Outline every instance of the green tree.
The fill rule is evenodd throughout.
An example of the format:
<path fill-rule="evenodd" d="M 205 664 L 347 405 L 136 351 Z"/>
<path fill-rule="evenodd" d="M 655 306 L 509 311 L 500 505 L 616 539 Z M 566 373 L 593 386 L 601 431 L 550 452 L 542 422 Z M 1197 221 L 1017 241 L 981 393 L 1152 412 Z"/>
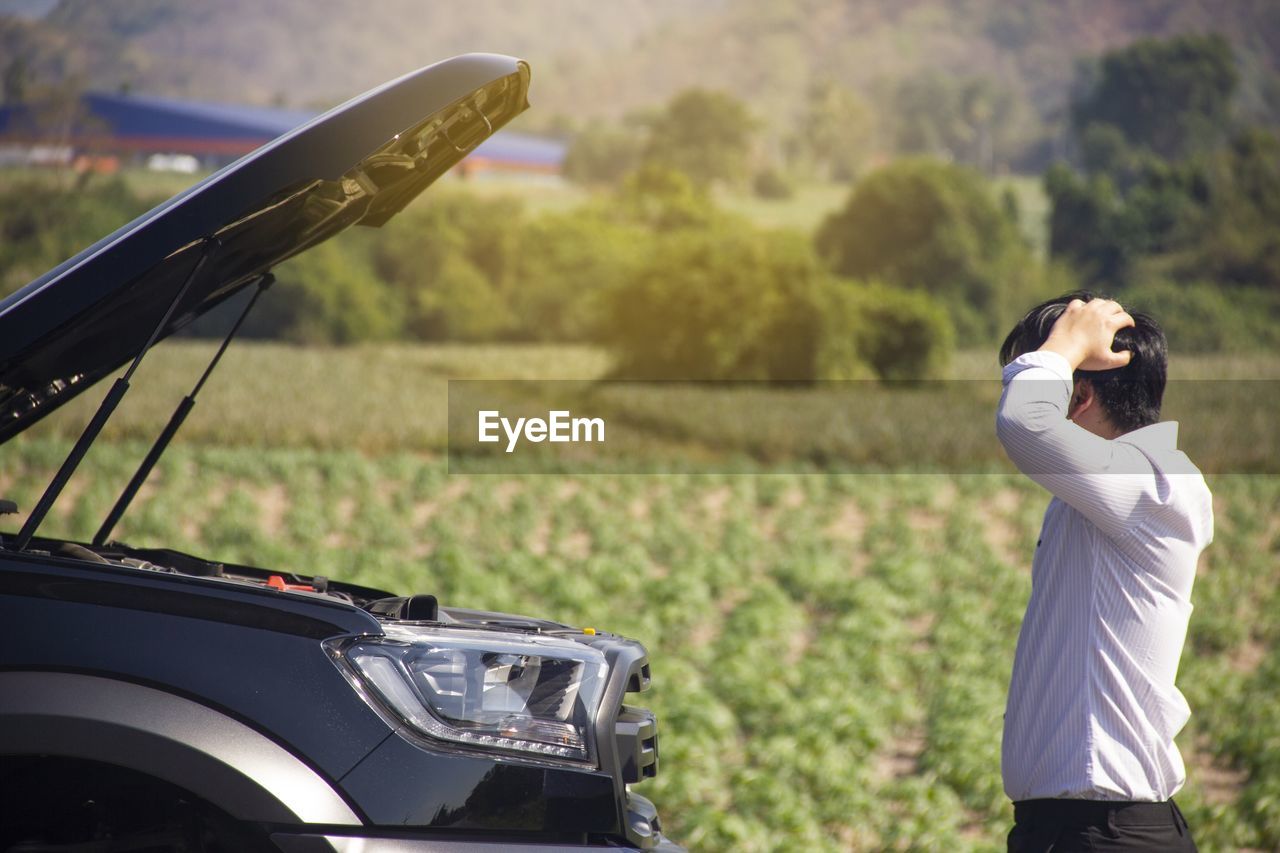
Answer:
<path fill-rule="evenodd" d="M 512 336 L 511 308 L 505 296 L 485 273 L 460 251 L 441 255 L 439 265 L 433 269 L 430 284 L 413 290 L 408 299 L 409 316 L 412 320 L 414 336 L 420 339 L 476 342 L 506 339 Z"/>
<path fill-rule="evenodd" d="M 1049 250 L 1050 256 L 1070 262 L 1087 284 L 1105 283 L 1111 285 L 1125 279 L 1136 257 L 1134 241 L 1121 227 L 1123 216 L 1123 201 L 1113 182 L 1106 175 L 1078 176 L 1063 164 L 1056 164 L 1046 173 L 1044 184 L 1051 207 L 1049 219 Z"/>
<path fill-rule="evenodd" d="M 826 218 L 815 236 L 819 252 L 837 274 L 861 280 L 877 280 L 892 286 L 925 292 L 937 299 L 952 314 L 960 342 L 967 344 L 986 343 L 1010 322 L 1013 307 L 1025 300 L 1029 288 L 1034 286 L 1030 253 L 1010 218 L 1006 215 L 979 174 L 969 169 L 929 160 L 902 160 L 871 173 L 854 187 L 843 209 Z"/>
<path fill-rule="evenodd" d="M 1158 318 L 1173 351 L 1180 353 L 1217 352 L 1275 352 L 1280 350 L 1280 294 L 1253 287 L 1227 287 L 1208 281 L 1192 281 L 1176 282 L 1168 279 L 1152 278 L 1137 283 L 1126 289 L 1123 296 L 1126 305 L 1136 310 L 1147 311 Z"/>
<path fill-rule="evenodd" d="M 1080 133 L 1078 141 L 1081 165 L 1087 174 L 1108 177 L 1120 191 L 1127 191 L 1140 179 L 1147 168 L 1163 161 L 1147 149 L 1132 146 L 1118 128 L 1110 124 L 1094 122 Z"/>
<path fill-rule="evenodd" d="M 1119 185 L 1107 171 L 1081 176 L 1059 163 L 1046 176 L 1045 187 L 1051 203 L 1050 254 L 1072 264 L 1087 282 L 1117 289 L 1151 278 L 1186 282 L 1205 281 L 1280 291 L 1280 239 L 1273 224 L 1280 220 L 1280 138 L 1263 130 L 1242 132 L 1220 149 L 1171 164 L 1150 154 L 1130 160 L 1122 173 L 1128 185 Z"/>
<path fill-rule="evenodd" d="M 879 378 L 894 380 L 938 378 L 943 376 L 954 347 L 955 331 L 948 314 L 937 301 L 922 292 L 906 291 L 876 283 L 836 281 L 820 294 L 821 318 L 816 374 L 823 379 L 863 379 L 866 366 Z"/>
<path fill-rule="evenodd" d="M 276 338 L 302 344 L 345 344 L 398 338 L 402 332 L 400 304 L 393 292 L 376 279 L 366 254 L 351 235 L 341 235 L 313 248 L 279 266 L 276 270 L 278 281 L 256 307 L 245 331 L 251 335 Z"/>
<path fill-rule="evenodd" d="M 676 231 L 661 236 L 647 260 L 627 284 L 613 293 L 601 337 L 618 355 L 617 374 L 629 378 L 698 380 L 703 379 L 805 380 L 814 378 L 818 315 L 814 297 L 826 275 L 802 240 L 792 235 L 766 235 L 744 227 L 721 226 L 716 228 Z"/>
<path fill-rule="evenodd" d="M 574 137 L 566 155 L 563 174 L 571 180 L 583 184 L 616 184 L 627 174 L 635 169 L 639 162 L 645 146 L 644 129 L 625 122 L 620 127 L 599 120 L 588 125 Z"/>
<path fill-rule="evenodd" d="M 793 160 L 808 161 L 824 178 L 847 182 L 854 178 L 872 152 L 875 143 L 876 123 L 869 104 L 855 92 L 833 81 L 825 80 L 812 85 L 808 90 L 805 111 L 798 133 L 790 139 L 787 146 Z"/>
<path fill-rule="evenodd" d="M 939 374 L 955 339 L 946 313 L 927 295 L 841 281 L 825 270 L 804 238 L 796 233 L 762 232 L 729 219 L 709 228 L 683 230 L 661 235 L 633 276 L 610 295 L 601 337 L 617 354 L 617 374 L 629 378 L 703 380 L 764 380 L 798 382 L 829 379 L 924 377 Z"/>
<path fill-rule="evenodd" d="M 0 189 L 0 295 L 6 295 L 147 210 L 155 201 L 140 196 L 123 180 L 117 177 L 102 179 L 86 173 L 75 177 L 74 182 L 65 187 L 61 176 L 40 175 L 16 180 Z"/>
<path fill-rule="evenodd" d="M 749 157 L 758 124 L 741 101 L 724 92 L 694 88 L 677 94 L 663 110 L 651 119 L 648 138 L 643 157 L 644 163 L 677 169 L 686 174 L 697 183 L 705 186 L 716 182 L 735 183 L 743 181 L 749 174 Z"/>
<path fill-rule="evenodd" d="M 1029 132 L 1018 101 L 1010 90 L 983 77 L 956 77 L 932 71 L 906 78 L 891 88 L 883 98 L 882 109 L 885 115 L 892 116 L 894 148 L 904 154 L 924 155 L 971 165 L 991 175 L 998 165 L 1007 163 Z"/>
<path fill-rule="evenodd" d="M 1221 35 L 1182 35 L 1168 39 L 1143 39 L 1104 55 L 1095 69 L 1085 71 L 1085 78 L 1077 82 L 1084 94 L 1072 104 L 1072 124 L 1080 136 L 1093 124 L 1106 124 L 1118 129 L 1129 145 L 1147 149 L 1160 157 L 1176 159 L 1215 146 L 1230 129 L 1231 100 L 1239 80 L 1231 44 Z"/>
<path fill-rule="evenodd" d="M 1051 203 L 1049 244 L 1051 255 L 1071 262 L 1088 283 L 1120 288 L 1129 282 L 1143 258 L 1170 251 L 1184 241 L 1191 222 L 1200 218 L 1199 209 L 1206 191 L 1203 170 L 1199 164 L 1172 164 L 1148 157 L 1135 166 L 1127 189 L 1120 189 L 1107 174 L 1078 176 L 1059 163 L 1046 174 L 1045 187 Z"/>
<path fill-rule="evenodd" d="M 684 172 L 674 168 L 649 162 L 626 177 L 619 188 L 606 199 L 602 215 L 614 221 L 637 225 L 660 232 L 705 227 L 726 216 L 715 207 L 705 186 L 697 183 Z"/>
<path fill-rule="evenodd" d="M 600 332 L 605 307 L 612 294 L 628 281 L 649 254 L 654 232 L 646 227 L 612 218 L 594 205 L 565 213 L 546 214 L 528 223 L 521 236 L 522 250 L 517 265 L 517 285 L 509 296 L 514 334 L 523 339 L 557 342 L 593 340 Z"/>
<path fill-rule="evenodd" d="M 516 286 L 524 218 L 520 201 L 509 198 L 484 198 L 465 193 L 440 191 L 398 217 L 384 229 L 372 252 L 375 272 L 398 296 L 405 312 L 404 329 L 410 337 L 422 340 L 490 340 L 510 335 L 513 323 L 509 296 Z"/>
<path fill-rule="evenodd" d="M 1256 128 L 1239 135 L 1215 154 L 1205 158 L 1203 204 L 1192 209 L 1175 250 L 1174 272 L 1182 279 L 1204 278 L 1235 285 L 1260 287 L 1280 296 L 1280 191 L 1280 136 Z"/>

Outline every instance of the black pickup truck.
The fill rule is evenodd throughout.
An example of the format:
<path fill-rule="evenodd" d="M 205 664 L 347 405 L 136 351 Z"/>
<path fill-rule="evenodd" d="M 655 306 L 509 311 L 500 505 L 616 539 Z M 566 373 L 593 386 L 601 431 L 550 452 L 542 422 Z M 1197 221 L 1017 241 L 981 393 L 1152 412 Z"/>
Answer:
<path fill-rule="evenodd" d="M 368 92 L 251 153 L 137 219 L 0 302 L 0 443 L 8 440 L 111 373 L 117 377 L 44 494 L 0 541 L 0 851 L 342 851 L 376 853 L 638 849 L 681 850 L 663 836 L 653 804 L 629 788 L 658 772 L 657 734 L 653 714 L 623 702 L 649 685 L 646 650 L 633 640 L 541 619 L 449 607 L 430 594 L 402 595 L 280 569 L 227 564 L 160 547 L 134 547 L 111 538 L 113 529 L 191 408 L 200 389 L 248 312 L 270 288 L 273 266 L 353 225 L 380 226 L 486 138 L 527 107 L 529 67 L 512 57 L 474 53 L 435 64 Z M 139 363 L 159 341 L 225 302 L 233 322 L 217 355 L 181 401 L 91 541 L 71 542 L 38 536 L 41 523 L 127 390 Z"/>

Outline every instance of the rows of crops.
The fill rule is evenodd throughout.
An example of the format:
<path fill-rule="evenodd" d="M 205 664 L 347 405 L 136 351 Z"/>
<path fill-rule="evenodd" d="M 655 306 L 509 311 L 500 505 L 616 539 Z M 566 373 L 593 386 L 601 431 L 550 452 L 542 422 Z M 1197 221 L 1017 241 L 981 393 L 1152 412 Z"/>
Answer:
<path fill-rule="evenodd" d="M 300 391 L 265 357 L 253 382 L 286 389 L 255 407 L 273 431 L 268 440 L 243 425 L 238 443 L 220 407 L 202 403 L 191 423 L 196 438 L 174 446 L 118 530 L 120 538 L 400 590 L 436 593 L 447 604 L 529 613 L 633 635 L 649 645 L 656 680 L 647 700 L 660 716 L 663 765 L 659 778 L 640 789 L 658 802 L 671 835 L 697 850 L 999 849 L 1010 818 L 999 780 L 1000 723 L 1014 643 L 1029 587 L 1028 562 L 1046 495 L 1015 476 L 762 473 L 758 475 L 449 475 L 441 455 L 396 449 L 395 420 L 370 411 L 369 452 L 329 449 L 298 438 L 314 428 L 301 401 L 343 391 L 317 377 L 355 377 L 377 353 L 308 353 L 317 366 Z M 1181 801 L 1204 850 L 1280 847 L 1280 602 L 1280 477 L 1221 476 L 1212 478 L 1219 535 L 1201 564 L 1190 639 L 1178 682 L 1193 707 L 1192 721 L 1179 739 L 1191 774 Z M 87 538 L 146 449 L 138 426 L 95 448 L 42 531 Z M 70 445 L 64 427 L 0 448 L 0 493 L 29 508 Z M 387 382 L 419 356 L 392 353 L 369 382 Z M 165 408 L 140 384 L 134 412 Z M 222 425 L 215 444 L 199 424 L 202 417 Z"/>

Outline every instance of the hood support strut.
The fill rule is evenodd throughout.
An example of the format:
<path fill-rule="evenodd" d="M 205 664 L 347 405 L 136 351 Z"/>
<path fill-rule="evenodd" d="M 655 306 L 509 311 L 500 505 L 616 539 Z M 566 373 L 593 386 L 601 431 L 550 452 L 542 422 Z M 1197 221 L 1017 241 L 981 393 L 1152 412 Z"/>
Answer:
<path fill-rule="evenodd" d="M 21 551 L 25 550 L 57 498 L 129 388 L 129 381 L 145 355 L 155 342 L 218 244 L 217 238 L 205 238 L 202 242 L 201 255 L 152 332 L 124 375 L 116 379 L 91 420 L 27 519 L 13 543 L 13 550 Z"/>
<path fill-rule="evenodd" d="M 203 373 L 189 394 L 183 397 L 166 425 L 91 541 L 94 546 L 102 546 L 138 492 L 184 422 L 195 403 L 195 399 L 262 293 L 274 283 L 275 277 L 269 272 L 259 276 L 256 288 Z"/>

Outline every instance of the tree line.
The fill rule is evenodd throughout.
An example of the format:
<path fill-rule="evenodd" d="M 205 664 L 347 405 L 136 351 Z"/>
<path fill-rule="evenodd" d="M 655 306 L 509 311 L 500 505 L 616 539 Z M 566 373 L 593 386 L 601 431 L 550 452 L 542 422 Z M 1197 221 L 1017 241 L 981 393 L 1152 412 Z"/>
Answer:
<path fill-rule="evenodd" d="M 1017 201 L 996 191 L 979 169 L 924 155 L 900 158 L 874 168 L 862 161 L 856 132 L 858 105 L 831 88 L 818 92 L 812 116 L 798 128 L 793 148 L 829 177 L 857 175 L 843 204 L 811 234 L 765 231 L 714 201 L 717 186 L 751 184 L 768 194 L 771 172 L 759 172 L 753 138 L 758 122 L 746 106 L 725 93 L 691 89 L 643 119 L 580 134 L 569 155 L 568 174 L 596 187 L 589 200 L 571 211 L 531 215 L 516 198 L 478 196 L 459 185 L 438 187 L 382 229 L 343 234 L 280 267 L 278 284 L 246 327 L 246 333 L 308 344 L 339 344 L 379 340 L 592 342 L 612 349 L 619 375 L 654 378 L 807 380 L 940 375 L 954 346 L 990 346 L 1027 304 L 1081 285 L 1102 290 L 1164 319 L 1175 348 L 1190 350 L 1273 348 L 1280 342 L 1280 142 L 1272 131 L 1234 122 L 1231 104 L 1238 83 L 1229 46 L 1216 36 L 1137 42 L 1082 68 L 1066 157 L 1042 177 L 1050 204 L 1047 259 L 1023 237 Z M 27 182 L 10 183 L 0 199 L 0 284 L 9 292 L 150 205 L 121 179 L 92 179 L 59 192 Z M 771 177 L 784 187 L 793 176 L 774 172 Z"/>

